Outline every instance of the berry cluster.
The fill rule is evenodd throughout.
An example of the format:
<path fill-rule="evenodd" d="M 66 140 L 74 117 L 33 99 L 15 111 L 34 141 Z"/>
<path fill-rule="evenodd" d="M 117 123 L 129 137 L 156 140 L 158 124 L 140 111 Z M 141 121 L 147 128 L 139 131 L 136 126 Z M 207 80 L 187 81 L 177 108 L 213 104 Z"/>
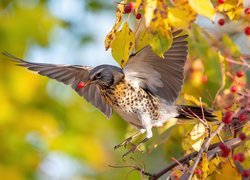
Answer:
<path fill-rule="evenodd" d="M 239 154 L 235 154 L 233 157 L 234 161 L 244 162 L 245 161 L 245 157 L 243 153 L 237 153 Z"/>
<path fill-rule="evenodd" d="M 233 160 L 236 161 L 240 162 L 241 163 L 245 161 L 245 155 L 242 153 L 237 153 L 239 154 L 235 154 L 233 157 Z M 250 177 L 250 169 L 246 170 L 246 169 L 242 171 L 241 174 L 242 176 L 246 178 Z"/>
<path fill-rule="evenodd" d="M 250 26 L 246 26 L 248 27 L 245 27 L 244 31 L 247 36 L 250 36 Z M 217 21 L 218 25 L 223 26 L 225 23 L 225 19 L 222 18 Z M 245 15 L 249 16 L 250 14 L 250 7 L 246 7 L 244 11 Z M 218 5 L 225 3 L 225 0 L 217 0 Z"/>
<path fill-rule="evenodd" d="M 127 14 L 131 13 L 135 8 L 135 2 L 130 2 L 129 4 L 125 5 L 124 9 L 124 13 Z M 142 15 L 139 13 L 138 13 L 135 15 L 136 19 L 141 19 Z"/>
<path fill-rule="evenodd" d="M 239 70 L 239 71 L 236 72 L 236 76 L 239 78 L 243 77 L 244 75 L 244 71 Z M 230 89 L 232 93 L 237 93 L 238 91 L 238 87 L 235 85 L 231 86 L 231 89 Z"/>

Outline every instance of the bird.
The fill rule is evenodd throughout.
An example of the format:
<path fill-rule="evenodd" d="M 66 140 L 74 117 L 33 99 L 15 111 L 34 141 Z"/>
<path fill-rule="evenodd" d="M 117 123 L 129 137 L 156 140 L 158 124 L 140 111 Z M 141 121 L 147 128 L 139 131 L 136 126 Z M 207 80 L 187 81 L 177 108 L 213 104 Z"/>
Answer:
<path fill-rule="evenodd" d="M 128 61 L 123 68 L 105 64 L 94 67 L 78 65 L 63 65 L 30 62 L 23 60 L 5 52 L 3 54 L 12 59 L 17 65 L 22 66 L 41 75 L 49 77 L 72 87 L 77 93 L 101 111 L 107 118 L 111 118 L 113 110 L 117 113 L 126 121 L 138 130 L 137 133 L 116 146 L 115 149 L 127 145 L 131 140 L 140 135 L 145 133 L 145 138 L 123 155 L 123 158 L 136 150 L 138 146 L 149 140 L 153 135 L 152 128 L 162 126 L 168 121 L 173 118 L 186 119 L 193 119 L 191 113 L 195 113 L 200 118 L 204 117 L 209 120 L 215 118 L 210 111 L 206 109 L 204 110 L 200 107 L 184 105 L 176 105 L 175 102 L 181 92 L 184 80 L 184 66 L 186 62 L 188 53 L 187 40 L 188 35 L 181 30 L 177 30 L 173 32 L 173 40 L 170 48 L 164 53 L 163 57 L 156 55 L 149 44 L 137 52 L 131 54 Z"/>

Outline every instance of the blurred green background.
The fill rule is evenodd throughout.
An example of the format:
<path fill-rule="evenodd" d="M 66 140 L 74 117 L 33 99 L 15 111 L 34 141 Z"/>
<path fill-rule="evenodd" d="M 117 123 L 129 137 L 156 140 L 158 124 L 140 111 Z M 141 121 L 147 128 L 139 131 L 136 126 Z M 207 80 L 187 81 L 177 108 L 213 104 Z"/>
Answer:
<path fill-rule="evenodd" d="M 172 157 L 178 158 L 183 154 L 181 145 L 183 136 L 189 131 L 192 125 L 183 126 L 179 125 L 175 126 L 172 132 L 162 130 L 155 133 L 156 138 L 148 143 L 148 147 L 156 142 L 166 142 L 148 154 L 135 153 L 134 159 L 128 158 L 122 160 L 121 156 L 127 151 L 122 148 L 114 152 L 113 147 L 122 141 L 132 132 L 130 127 L 120 118 L 115 113 L 110 121 L 96 109 L 80 97 L 68 87 L 53 80 L 40 76 L 14 65 L 5 57 L 1 54 L 0 64 L 0 179 L 20 180 L 25 179 L 127 179 L 139 179 L 142 175 L 138 172 L 131 172 L 131 168 L 112 168 L 108 165 L 126 166 L 133 165 L 141 166 L 150 172 L 157 172 L 169 163 Z M 6 51 L 18 57 L 35 62 L 78 64 L 94 66 L 105 63 L 116 64 L 112 58 L 111 53 L 104 50 L 104 38 L 111 28 L 115 20 L 115 6 L 113 0 L 60 0 L 0 0 L 0 51 Z M 185 93 L 205 97 L 203 100 L 210 106 L 221 83 L 221 77 L 219 57 L 216 50 L 207 50 L 211 48 L 199 34 L 199 30 L 194 26 L 191 35 L 197 38 L 190 43 L 190 62 L 187 66 L 187 76 L 184 88 Z M 230 46 L 230 51 L 237 54 L 237 48 Z M 225 37 L 222 43 L 231 44 L 230 40 Z M 179 102 L 185 103 L 184 98 L 180 98 Z M 158 138 L 157 134 L 162 134 Z"/>

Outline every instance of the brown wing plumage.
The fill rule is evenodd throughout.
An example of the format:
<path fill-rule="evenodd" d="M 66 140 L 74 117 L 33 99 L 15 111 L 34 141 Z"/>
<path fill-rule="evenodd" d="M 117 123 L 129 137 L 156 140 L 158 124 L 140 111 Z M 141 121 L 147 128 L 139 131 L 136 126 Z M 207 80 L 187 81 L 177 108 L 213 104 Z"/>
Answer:
<path fill-rule="evenodd" d="M 180 30 L 173 33 L 173 42 L 171 46 L 164 55 L 164 58 L 159 57 L 154 53 L 149 45 L 136 54 L 131 56 L 128 62 L 123 69 L 125 74 L 126 78 L 139 84 L 140 87 L 145 89 L 154 95 L 159 97 L 164 100 L 164 103 L 169 104 L 174 103 L 178 96 L 181 90 L 183 84 L 184 76 L 184 68 L 185 62 L 187 58 L 187 40 L 186 42 L 187 35 L 179 35 L 182 31 Z"/>
<path fill-rule="evenodd" d="M 100 94 L 99 88 L 96 84 L 92 84 L 81 89 L 78 89 L 77 86 L 81 81 L 85 82 L 88 81 L 89 75 L 92 68 L 92 67 L 88 66 L 72 65 L 60 65 L 41 63 L 34 63 L 25 61 L 14 56 L 8 53 L 2 53 L 5 55 L 11 58 L 17 65 L 22 66 L 28 69 L 36 72 L 41 75 L 54 79 L 67 85 L 71 85 L 74 90 L 81 96 L 83 97 L 89 102 L 99 109 L 109 118 L 110 118 L 112 114 L 112 110 L 111 107 L 106 104 L 103 100 Z"/>

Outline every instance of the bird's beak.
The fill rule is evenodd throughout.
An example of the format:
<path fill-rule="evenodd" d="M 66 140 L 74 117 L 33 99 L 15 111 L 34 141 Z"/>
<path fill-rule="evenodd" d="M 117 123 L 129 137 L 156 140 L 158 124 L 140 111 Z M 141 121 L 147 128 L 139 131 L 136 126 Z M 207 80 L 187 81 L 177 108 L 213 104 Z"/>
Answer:
<path fill-rule="evenodd" d="M 81 89 L 85 87 L 94 82 L 95 81 L 90 80 L 86 82 L 80 81 L 77 86 L 78 89 Z"/>

